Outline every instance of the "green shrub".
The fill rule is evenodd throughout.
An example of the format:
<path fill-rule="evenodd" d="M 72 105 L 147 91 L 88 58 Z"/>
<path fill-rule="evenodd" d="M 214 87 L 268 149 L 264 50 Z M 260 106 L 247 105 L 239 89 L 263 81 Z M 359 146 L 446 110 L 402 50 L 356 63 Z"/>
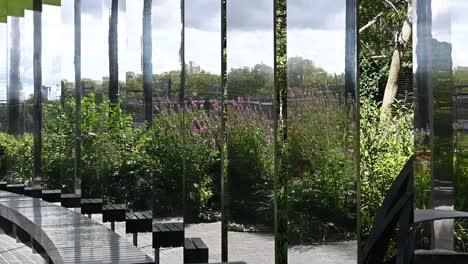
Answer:
<path fill-rule="evenodd" d="M 392 109 L 392 114 L 386 122 L 380 122 L 380 115 L 381 113 L 379 104 L 368 98 L 365 97 L 361 99 L 360 120 L 360 149 L 361 153 L 360 168 L 361 189 L 360 193 L 361 207 L 360 205 L 362 236 L 367 237 L 371 228 L 376 214 L 381 204 L 388 189 L 407 161 L 414 151 L 413 115 L 413 111 L 407 107 L 404 101 L 395 103 Z"/>
<path fill-rule="evenodd" d="M 27 183 L 31 181 L 32 169 L 32 149 L 33 139 L 31 135 L 26 134 L 22 136 L 17 136 L 17 137 L 4 133 L 0 133 L 0 146 L 5 152 L 3 156 L 0 156 L 0 163 L 6 173 L 6 180 L 11 183 L 21 183 L 25 182 Z"/>
<path fill-rule="evenodd" d="M 354 154 L 356 146 L 354 131 L 353 119 L 348 115 L 348 111 L 334 95 L 328 96 L 321 94 L 317 94 L 309 97 L 305 100 L 296 102 L 292 101 L 289 105 L 291 110 L 288 118 L 288 134 L 290 175 L 292 175 L 289 186 L 289 208 L 288 215 L 290 222 L 290 242 L 319 241 L 329 239 L 342 239 L 354 234 L 355 230 L 356 158 Z"/>
<path fill-rule="evenodd" d="M 252 108 L 250 104 L 244 105 L 241 99 L 233 104 L 228 110 L 228 123 L 227 127 L 228 137 L 227 142 L 228 164 L 229 212 L 230 220 L 237 224 L 259 228 L 271 228 L 273 223 L 273 141 L 273 131 L 270 124 L 271 120 L 263 113 Z"/>

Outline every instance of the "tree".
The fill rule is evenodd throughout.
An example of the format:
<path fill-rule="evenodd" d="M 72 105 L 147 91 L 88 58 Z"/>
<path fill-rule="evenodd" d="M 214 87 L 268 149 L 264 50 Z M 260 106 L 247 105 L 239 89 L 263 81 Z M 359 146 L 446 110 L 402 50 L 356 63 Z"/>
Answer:
<path fill-rule="evenodd" d="M 383 100 L 382 105 L 383 110 L 386 112 L 394 101 L 398 88 L 398 79 L 403 60 L 404 55 L 407 48 L 411 40 L 413 19 L 412 12 L 412 0 L 407 0 L 407 12 L 403 24 L 401 31 L 396 33 L 395 37 L 396 39 L 395 48 L 393 52 L 391 63 Z"/>
<path fill-rule="evenodd" d="M 393 103 L 398 87 L 397 83 L 399 74 L 403 70 L 409 70 L 412 66 L 411 38 L 412 12 L 412 0 L 367 0 L 360 3 L 360 54 L 361 89 L 361 93 L 368 94 L 375 96 L 380 93 L 379 88 L 380 84 L 386 83 L 382 99 L 386 103 L 381 106 L 387 109 Z M 374 98 L 380 102 L 380 96 Z"/>

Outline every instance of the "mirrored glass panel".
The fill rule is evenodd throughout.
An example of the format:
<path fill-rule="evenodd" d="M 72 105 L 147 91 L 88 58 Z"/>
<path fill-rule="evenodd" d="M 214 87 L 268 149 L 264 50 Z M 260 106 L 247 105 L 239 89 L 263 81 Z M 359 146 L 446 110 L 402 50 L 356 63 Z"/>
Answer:
<path fill-rule="evenodd" d="M 25 45 L 25 28 L 29 27 L 31 33 L 32 24 L 26 27 L 25 17 L 8 17 L 7 32 L 8 38 L 7 71 L 8 76 L 7 97 L 6 96 L 7 130 L 8 136 L 14 144 L 24 145 L 22 152 L 15 152 L 18 159 L 22 153 L 25 153 L 27 148 L 26 140 L 31 139 L 28 135 L 24 135 L 25 122 L 24 124 L 25 107 L 24 100 L 27 93 L 23 88 L 23 78 L 25 58 L 27 52 L 23 48 Z M 6 163 L 7 176 L 6 180 L 9 182 L 22 183 L 30 178 L 31 174 L 31 163 L 27 162 L 20 164 L 12 163 L 7 160 Z M 7 149 L 4 151 L 12 151 Z M 29 159 L 32 156 L 28 155 Z"/>
<path fill-rule="evenodd" d="M 190 238 L 199 237 L 209 247 L 209 261 L 214 263 L 221 262 L 221 144 L 221 98 L 222 94 L 220 70 L 221 54 L 221 27 L 220 23 L 221 15 L 220 1 L 214 1 L 203 3 L 195 1 L 186 1 L 185 12 L 185 50 L 186 72 L 186 114 L 185 118 L 186 124 L 186 165 L 185 184 L 186 188 L 185 213 L 185 237 Z"/>
<path fill-rule="evenodd" d="M 455 210 L 462 211 L 468 211 L 468 184 L 466 180 L 468 177 L 468 117 L 467 113 L 468 101 L 468 57 L 466 53 L 466 47 L 468 44 L 468 19 L 463 10 L 468 10 L 468 2 L 457 0 L 451 0 L 449 6 L 451 27 L 450 28 L 451 37 L 452 79 L 453 88 L 446 92 L 453 98 L 452 104 L 446 104 L 451 107 L 451 113 L 455 129 L 454 146 L 454 166 L 453 170 L 454 178 L 454 191 L 457 195 L 455 196 L 454 205 Z M 468 239 L 464 232 L 468 227 L 468 221 L 455 221 L 455 250 L 464 252 L 468 251 L 467 243 Z M 450 113 L 445 117 L 450 119 Z"/>
<path fill-rule="evenodd" d="M 144 118 L 149 126 L 152 142 L 152 147 L 149 154 L 155 162 L 153 178 L 153 230 L 155 257 L 161 256 L 160 263 L 183 263 L 184 209 L 188 207 L 184 203 L 184 178 L 188 178 L 189 172 L 193 167 L 191 155 L 197 152 L 188 148 L 184 106 L 186 101 L 186 80 L 183 69 L 183 34 L 181 1 L 152 1 L 152 10 L 150 18 L 146 18 L 146 12 L 143 13 L 143 54 L 142 58 L 143 72 L 143 83 Z M 171 230 L 174 237 L 172 241 L 165 239 L 163 233 L 165 229 Z M 170 250 L 175 252 L 171 255 L 165 253 Z"/>
<path fill-rule="evenodd" d="M 227 183 L 224 208 L 228 218 L 228 261 L 241 261 L 261 263 L 274 263 L 275 256 L 274 241 L 274 187 L 273 108 L 273 2 L 262 1 L 252 5 L 250 1 L 227 1 L 227 52 L 228 82 L 227 93 L 228 97 L 227 122 Z M 249 259 L 252 255 L 259 259 Z"/>
<path fill-rule="evenodd" d="M 7 131 L 8 125 L 8 106 L 7 102 L 8 78 L 8 50 L 8 27 L 6 23 L 0 23 L 0 133 L 3 137 Z M 0 162 L 0 179 L 3 181 L 6 176 L 7 172 L 7 165 L 5 159 L 1 157 Z"/>
<path fill-rule="evenodd" d="M 112 123 L 113 114 L 110 110 L 107 95 L 109 80 L 109 0 L 81 0 L 81 87 L 82 91 L 81 110 L 81 162 L 82 198 L 99 198 L 103 197 L 105 187 L 112 182 L 106 182 L 120 164 L 114 163 L 117 159 L 112 156 L 118 153 L 118 145 L 114 144 L 112 129 L 117 129 L 116 123 Z"/>
<path fill-rule="evenodd" d="M 8 74 L 7 65 L 8 65 L 7 61 L 8 53 L 8 28 L 6 23 L 0 23 L 0 82 L 0 132 L 6 132 L 7 128 L 7 110 L 6 106 L 7 98 Z"/>
<path fill-rule="evenodd" d="M 68 190 L 64 189 L 71 192 L 73 184 L 73 140 L 74 136 L 72 128 L 73 120 L 71 94 L 73 88 L 74 76 L 73 58 L 74 52 L 74 47 L 73 34 L 74 30 L 73 19 L 73 1 L 68 0 L 64 0 L 61 7 L 55 6 L 44 5 L 42 10 L 42 121 L 42 181 L 44 189 L 55 190 L 61 190 L 63 186 L 68 186 Z M 62 71 L 62 65 L 66 66 L 67 71 Z M 66 96 L 64 89 L 67 89 Z"/>
<path fill-rule="evenodd" d="M 290 175 L 288 204 L 289 232 L 289 245 L 288 258 L 290 263 L 309 263 L 316 253 L 312 249 L 327 248 L 329 256 L 338 262 L 351 260 L 357 261 L 356 226 L 356 154 L 357 146 L 355 113 L 356 109 L 355 84 L 350 82 L 350 92 L 345 86 L 346 18 L 346 0 L 341 0 L 307 2 L 301 1 L 290 1 L 288 8 L 288 146 Z M 336 247 L 327 247 L 326 242 L 336 242 Z M 349 67 L 355 67 L 353 62 Z"/>
<path fill-rule="evenodd" d="M 417 159 L 416 163 L 415 182 L 416 207 L 420 209 L 429 208 L 444 210 L 468 211 L 465 192 L 467 188 L 466 182 L 465 153 L 465 121 L 464 114 L 466 86 L 466 68 L 468 64 L 463 49 L 467 42 L 465 28 L 468 22 L 462 12 L 467 6 L 465 2 L 454 0 L 445 1 L 441 0 L 417 1 L 416 9 L 415 38 L 416 47 L 415 52 L 415 79 L 417 94 L 415 121 Z M 466 221 L 448 219 L 431 222 L 417 227 L 421 229 L 417 238 L 417 248 L 427 249 L 431 248 L 460 251 L 465 252 L 467 239 L 465 233 L 467 226 Z"/>

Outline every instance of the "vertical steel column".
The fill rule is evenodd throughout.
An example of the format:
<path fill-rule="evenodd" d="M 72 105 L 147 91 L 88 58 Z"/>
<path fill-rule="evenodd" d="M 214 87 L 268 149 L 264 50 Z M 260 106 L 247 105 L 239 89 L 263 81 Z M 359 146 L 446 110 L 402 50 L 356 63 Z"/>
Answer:
<path fill-rule="evenodd" d="M 288 90 L 287 75 L 287 0 L 274 0 L 274 103 L 274 118 L 273 122 L 274 126 L 274 190 L 275 194 L 274 211 L 275 241 L 275 264 L 284 264 L 288 263 L 288 214 L 287 210 L 288 178 L 287 118 L 287 94 Z"/>
<path fill-rule="evenodd" d="M 33 146 L 33 187 L 41 187 L 42 164 L 41 160 L 42 152 L 42 84 L 42 14 L 41 10 L 42 4 L 42 0 L 35 0 L 33 4 L 34 14 L 33 12 L 34 50 L 33 64 L 34 80 L 34 95 L 33 124 L 34 143 Z"/>
<path fill-rule="evenodd" d="M 74 173 L 74 190 L 75 194 L 81 194 L 81 98 L 82 94 L 81 73 L 81 0 L 74 0 L 74 19 L 75 33 L 74 31 L 75 39 L 74 59 L 75 69 L 75 101 L 76 105 L 75 114 L 75 140 Z"/>

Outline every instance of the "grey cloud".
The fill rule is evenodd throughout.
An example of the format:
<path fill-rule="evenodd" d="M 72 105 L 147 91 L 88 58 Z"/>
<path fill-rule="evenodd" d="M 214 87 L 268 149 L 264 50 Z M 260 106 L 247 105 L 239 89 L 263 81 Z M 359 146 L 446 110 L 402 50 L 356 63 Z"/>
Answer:
<path fill-rule="evenodd" d="M 344 12 L 346 0 L 289 0 L 288 7 L 288 22 L 289 28 L 314 29 L 326 29 L 341 28 L 345 26 L 338 23 L 344 22 L 344 18 L 338 19 L 334 19 L 337 15 Z M 253 30 L 271 30 L 273 26 L 273 4 L 271 0 L 232 0 L 228 2 L 228 30 L 235 30 L 249 31 Z M 191 0 L 186 2 L 186 26 L 189 27 L 204 30 L 211 30 L 219 28 L 216 21 L 220 16 L 220 9 L 219 2 L 213 2 L 213 0 Z"/>
<path fill-rule="evenodd" d="M 111 1 L 113 0 L 82 0 L 81 3 L 82 9 L 82 13 L 87 14 L 89 14 L 96 17 L 101 17 L 109 12 L 111 5 Z M 126 0 L 121 0 L 119 0 L 119 11 L 123 12 L 124 11 L 126 10 Z M 128 1 L 136 1 L 134 0 L 127 0 Z"/>

